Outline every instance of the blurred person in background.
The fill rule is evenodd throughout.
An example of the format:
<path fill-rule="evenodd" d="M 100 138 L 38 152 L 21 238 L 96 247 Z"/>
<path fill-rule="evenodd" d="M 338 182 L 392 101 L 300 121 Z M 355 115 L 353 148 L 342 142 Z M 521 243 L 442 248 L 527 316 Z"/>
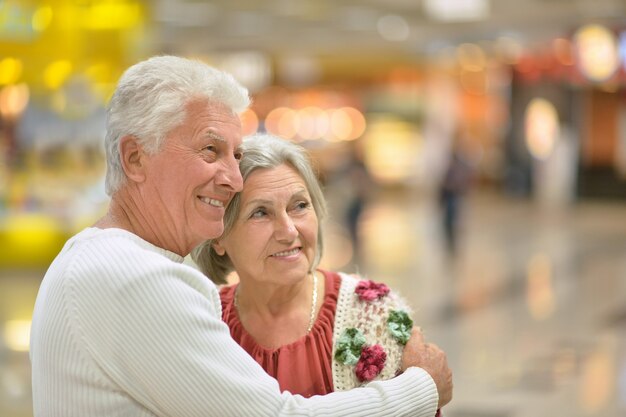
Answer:
<path fill-rule="evenodd" d="M 452 147 L 447 165 L 439 189 L 439 200 L 442 214 L 441 218 L 446 248 L 449 254 L 453 256 L 457 254 L 459 241 L 459 228 L 463 207 L 465 197 L 471 186 L 473 175 L 473 168 L 469 153 L 467 140 L 463 135 L 461 131 L 457 131 L 453 138 Z"/>
<path fill-rule="evenodd" d="M 387 380 L 407 369 L 403 360 L 403 350 L 411 334 L 413 323 L 408 305 L 384 284 L 343 273 L 317 269 L 323 250 L 322 223 L 326 214 L 326 201 L 307 154 L 303 147 L 271 135 L 255 135 L 243 140 L 240 168 L 244 183 L 243 191 L 236 194 L 226 210 L 224 235 L 203 244 L 192 252 L 192 257 L 201 270 L 218 285 L 227 283 L 227 278 L 234 270 L 240 283 L 221 288 L 222 316 L 235 340 L 272 376 L 278 380 L 281 390 L 309 397 L 359 387 L 373 380 Z"/>
<path fill-rule="evenodd" d="M 415 365 L 396 378 L 358 390 L 307 399 L 279 391 L 279 386 L 230 336 L 229 329 L 221 319 L 220 298 L 215 286 L 197 269 L 182 262 L 198 244 L 222 234 L 224 209 L 243 184 L 238 165 L 242 131 L 238 114 L 249 105 L 248 92 L 229 75 L 196 61 L 161 55 L 136 64 L 124 73 L 109 104 L 105 145 L 107 156 L 106 190 L 112 199 L 107 213 L 99 222 L 71 237 L 50 267 L 39 289 L 32 322 L 30 355 L 32 366 L 33 407 L 35 416 L 84 417 L 112 416 L 343 415 L 434 415 L 438 403 L 449 401 L 451 388 L 445 356 L 438 350 L 424 343 L 417 331 L 405 348 L 406 366 Z"/>
<path fill-rule="evenodd" d="M 362 215 L 366 207 L 371 193 L 374 188 L 374 183 L 363 160 L 363 152 L 361 145 L 358 141 L 352 141 L 350 155 L 345 175 L 346 174 L 350 184 L 349 191 L 349 202 L 346 211 L 346 222 L 349 234 L 354 247 L 354 257 L 355 263 L 359 263 L 362 255 L 361 241 L 360 237 L 359 228 Z"/>

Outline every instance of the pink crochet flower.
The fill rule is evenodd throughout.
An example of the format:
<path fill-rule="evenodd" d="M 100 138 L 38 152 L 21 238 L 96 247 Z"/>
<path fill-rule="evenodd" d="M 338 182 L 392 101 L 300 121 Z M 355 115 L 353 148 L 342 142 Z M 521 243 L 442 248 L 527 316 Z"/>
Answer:
<path fill-rule="evenodd" d="M 373 380 L 382 370 L 386 360 L 387 354 L 380 345 L 376 344 L 376 345 L 363 347 L 360 357 L 356 365 L 355 372 L 357 377 L 360 382 L 365 382 Z"/>
<path fill-rule="evenodd" d="M 387 295 L 390 290 L 388 286 L 383 283 L 376 283 L 370 280 L 361 280 L 357 285 L 355 291 L 358 295 L 361 300 L 368 301 L 372 301 L 376 299 L 381 298 Z"/>

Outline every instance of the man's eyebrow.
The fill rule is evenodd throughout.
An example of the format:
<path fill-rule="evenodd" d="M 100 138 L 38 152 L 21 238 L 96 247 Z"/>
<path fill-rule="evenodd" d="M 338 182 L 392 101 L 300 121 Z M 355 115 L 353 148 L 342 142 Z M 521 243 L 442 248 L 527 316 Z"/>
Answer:
<path fill-rule="evenodd" d="M 213 131 L 208 131 L 205 136 L 218 141 L 223 142 L 227 142 L 225 138 L 217 133 Z"/>

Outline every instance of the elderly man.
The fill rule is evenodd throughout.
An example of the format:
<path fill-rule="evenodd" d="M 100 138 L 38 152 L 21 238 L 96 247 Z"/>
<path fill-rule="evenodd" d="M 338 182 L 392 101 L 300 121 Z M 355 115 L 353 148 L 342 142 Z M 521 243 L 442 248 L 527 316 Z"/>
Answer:
<path fill-rule="evenodd" d="M 42 283 L 36 302 L 31 335 L 31 358 L 33 370 L 34 416 L 83 417 L 115 416 L 342 415 L 407 415 L 430 416 L 451 398 L 451 374 L 441 349 L 423 342 L 419 333 L 414 334 L 405 352 L 405 373 L 391 380 L 373 383 L 364 388 L 305 399 L 279 390 L 279 386 L 231 338 L 227 326 L 221 321 L 220 302 L 215 286 L 197 270 L 183 263 L 183 258 L 199 243 L 222 234 L 224 208 L 243 184 L 238 165 L 241 130 L 238 114 L 249 105 L 248 92 L 228 75 L 198 62 L 164 55 L 138 63 L 125 72 L 109 105 L 106 142 L 107 164 L 106 189 L 112 200 L 107 214 L 93 226 L 71 238 L 50 267 Z"/>

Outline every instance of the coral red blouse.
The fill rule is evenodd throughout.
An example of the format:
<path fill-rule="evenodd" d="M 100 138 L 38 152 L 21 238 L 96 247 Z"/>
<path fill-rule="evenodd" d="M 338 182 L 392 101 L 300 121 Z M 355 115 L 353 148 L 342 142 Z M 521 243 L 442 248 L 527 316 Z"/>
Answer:
<path fill-rule="evenodd" d="M 220 290 L 222 305 L 222 318 L 228 324 L 232 337 L 240 345 L 259 363 L 268 374 L 278 380 L 281 390 L 308 397 L 315 395 L 323 395 L 333 391 L 332 363 L 333 335 L 334 322 L 338 295 L 341 282 L 340 276 L 334 272 L 320 271 L 325 277 L 325 291 L 323 304 L 311 330 L 307 335 L 291 343 L 275 349 L 268 349 L 258 344 L 240 322 L 237 311 L 234 305 L 234 297 L 236 285 L 224 287 Z"/>

